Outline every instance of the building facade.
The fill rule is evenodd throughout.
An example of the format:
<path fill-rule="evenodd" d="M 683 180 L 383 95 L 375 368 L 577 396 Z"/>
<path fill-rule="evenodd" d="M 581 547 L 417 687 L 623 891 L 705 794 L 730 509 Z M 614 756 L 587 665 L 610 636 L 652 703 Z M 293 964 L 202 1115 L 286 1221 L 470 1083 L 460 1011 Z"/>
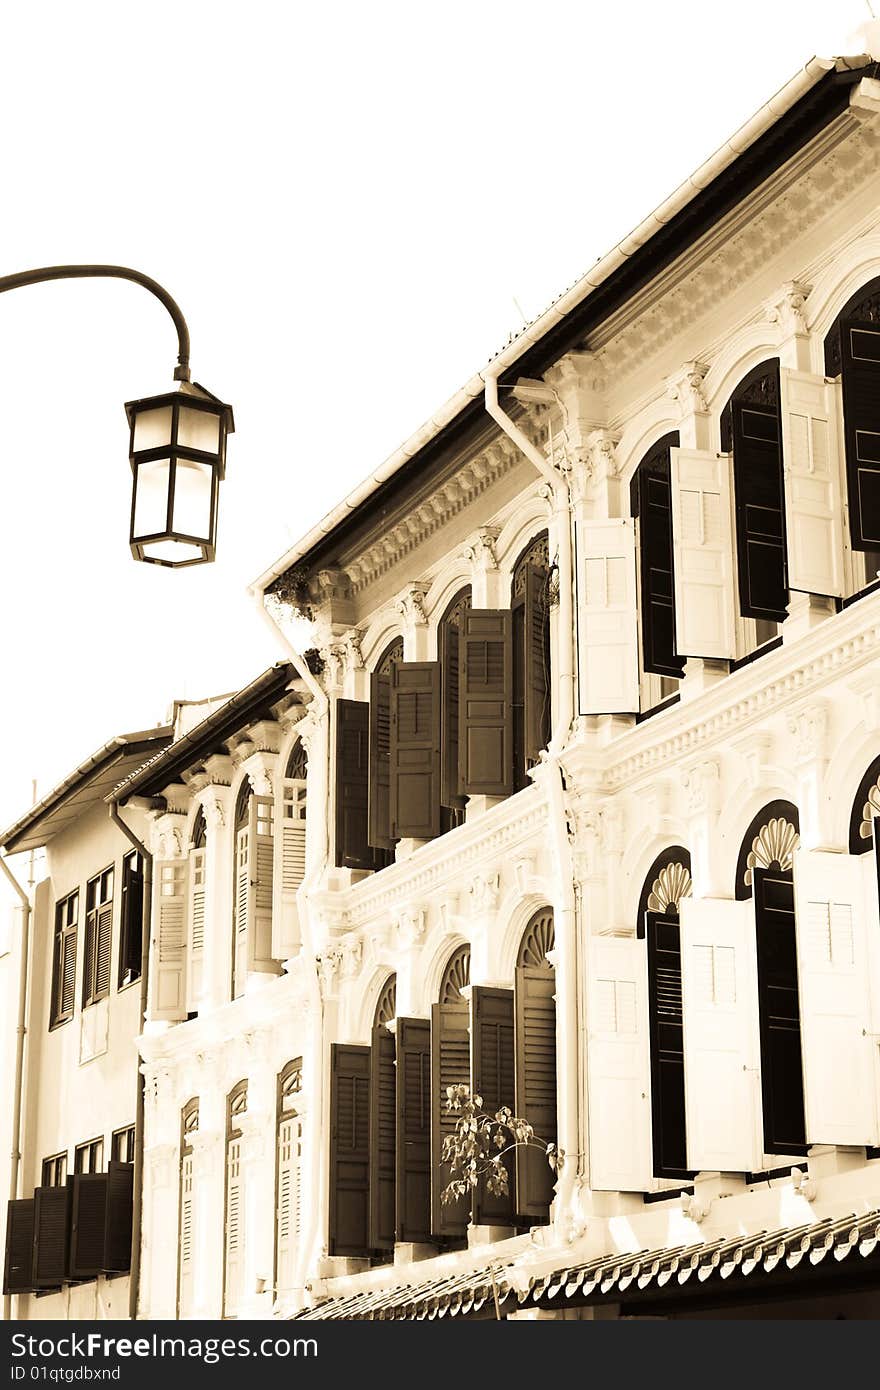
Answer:
<path fill-rule="evenodd" d="M 138 819 L 154 867 L 148 1013 L 139 1043 L 145 1089 L 138 1315 L 147 1317 L 712 1316 L 876 1314 L 880 1252 L 880 418 L 880 83 L 873 59 L 815 60 L 633 235 L 512 343 L 410 442 L 254 586 L 290 655 L 114 787 L 122 813 Z M 557 1176 L 536 1149 L 507 1156 L 508 1192 L 444 1203 L 445 1088 L 458 1084 L 512 1110 L 566 1155 Z M 310 651 L 294 642 L 297 615 L 311 622 Z"/>

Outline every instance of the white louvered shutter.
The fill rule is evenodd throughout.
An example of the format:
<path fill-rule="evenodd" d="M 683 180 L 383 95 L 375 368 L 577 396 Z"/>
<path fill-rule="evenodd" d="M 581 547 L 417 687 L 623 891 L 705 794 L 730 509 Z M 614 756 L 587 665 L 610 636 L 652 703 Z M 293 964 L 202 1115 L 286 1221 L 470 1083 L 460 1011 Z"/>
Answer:
<path fill-rule="evenodd" d="M 588 1048 L 590 1184 L 596 1190 L 649 1191 L 653 1186 L 651 1150 L 647 1020 L 645 1004 L 645 943 L 639 940 L 590 937 L 588 954 L 589 984 Z"/>
<path fill-rule="evenodd" d="M 880 830 L 880 821 L 873 819 L 873 835 L 875 843 L 871 844 L 869 851 L 859 856 L 862 874 L 863 900 L 865 907 L 865 921 L 870 999 L 869 1032 L 874 1044 L 875 1071 L 880 1091 L 880 864 L 878 860 L 876 838 Z"/>
<path fill-rule="evenodd" d="M 197 1011 L 202 1001 L 205 983 L 204 975 L 205 957 L 205 929 L 207 849 L 203 848 L 192 848 L 189 858 L 189 916 L 187 990 L 189 1011 Z"/>
<path fill-rule="evenodd" d="M 796 590 L 840 597 L 843 593 L 843 547 L 841 522 L 842 510 L 835 410 L 830 386 L 824 378 L 783 368 L 781 375 L 782 432 L 789 587 Z"/>
<path fill-rule="evenodd" d="M 696 1171 L 755 1171 L 761 1166 L 762 1144 L 761 1102 L 758 1061 L 757 980 L 753 909 L 751 901 L 683 899 L 680 912 L 684 1057 L 688 1167 Z"/>
<path fill-rule="evenodd" d="M 277 971 L 277 966 L 272 954 L 273 881 L 274 873 L 274 825 L 275 805 L 273 796 L 253 795 L 250 801 L 250 881 L 251 903 L 248 942 L 247 969 L 257 971 Z"/>
<path fill-rule="evenodd" d="M 250 824 L 242 826 L 236 833 L 234 888 L 234 961 L 233 996 L 238 997 L 244 993 L 247 978 L 249 925 L 251 913 L 250 866 Z"/>
<path fill-rule="evenodd" d="M 227 1171 L 224 1298 L 224 1313 L 228 1316 L 237 1314 L 242 1296 L 244 1279 L 245 1239 L 245 1198 L 241 1154 L 241 1137 L 230 1138 L 227 1147 Z"/>
<path fill-rule="evenodd" d="M 275 906 L 273 916 L 273 932 L 272 955 L 277 961 L 291 958 L 299 947 L 301 938 L 298 916 L 297 891 L 305 876 L 307 783 L 304 779 L 282 779 L 279 784 L 279 793 L 276 803 L 275 827 L 276 839 L 275 858 Z"/>
<path fill-rule="evenodd" d="M 277 1220 L 277 1291 L 282 1293 L 292 1289 L 295 1267 L 296 1247 L 301 1228 L 301 1187 L 302 1119 L 296 1115 L 291 1115 L 280 1123 L 278 1134 L 278 1197 Z"/>
<path fill-rule="evenodd" d="M 876 1145 L 879 1139 L 873 1051 L 877 1044 L 871 1039 L 865 909 L 861 857 L 800 849 L 794 856 L 795 906 L 807 1142 L 811 1144 Z"/>
<path fill-rule="evenodd" d="M 582 708 L 589 714 L 636 712 L 639 708 L 638 629 L 636 586 L 635 531 L 633 520 L 627 518 L 583 522 L 580 534 L 582 589 L 581 674 Z"/>
<path fill-rule="evenodd" d="M 194 1154 L 184 1152 L 181 1163 L 180 1230 L 179 1241 L 179 1318 L 190 1317 L 193 1308 L 196 1247 L 195 1215 L 196 1209 L 194 1186 Z"/>
<path fill-rule="evenodd" d="M 151 1017 L 156 1020 L 179 1020 L 186 1017 L 186 955 L 187 875 L 188 861 L 184 858 L 157 861 L 155 868 L 155 907 L 153 941 L 152 1000 Z"/>
<path fill-rule="evenodd" d="M 707 451 L 672 448 L 670 454 L 676 638 L 676 650 L 684 657 L 727 659 L 736 656 L 735 632 L 734 579 L 729 456 Z"/>

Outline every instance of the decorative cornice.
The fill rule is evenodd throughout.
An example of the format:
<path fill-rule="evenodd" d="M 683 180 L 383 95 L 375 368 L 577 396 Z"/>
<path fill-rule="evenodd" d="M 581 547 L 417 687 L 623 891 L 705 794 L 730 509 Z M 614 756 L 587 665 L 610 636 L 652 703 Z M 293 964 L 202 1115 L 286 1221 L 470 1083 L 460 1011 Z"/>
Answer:
<path fill-rule="evenodd" d="M 681 419 L 694 414 L 707 414 L 709 409 L 703 388 L 705 378 L 709 370 L 709 364 L 696 360 L 684 363 L 679 372 L 667 379 L 667 394 L 677 405 Z"/>

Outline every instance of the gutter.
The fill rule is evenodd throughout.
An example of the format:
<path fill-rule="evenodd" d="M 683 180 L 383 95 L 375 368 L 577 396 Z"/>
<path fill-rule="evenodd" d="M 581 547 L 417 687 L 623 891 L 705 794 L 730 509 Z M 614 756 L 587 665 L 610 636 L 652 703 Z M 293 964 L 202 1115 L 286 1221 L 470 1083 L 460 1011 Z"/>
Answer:
<path fill-rule="evenodd" d="M 21 1129 L 25 1044 L 27 1029 L 27 988 L 30 960 L 30 935 L 31 905 L 29 897 L 10 869 L 4 852 L 0 857 L 0 868 L 19 898 L 21 905 L 21 932 L 15 1059 L 13 1089 L 12 1135 L 10 1161 L 9 1201 L 17 1199 L 21 1159 L 22 1138 Z M 6 1321 L 11 1320 L 11 1295 L 4 1293 L 3 1316 Z"/>
<path fill-rule="evenodd" d="M 859 70 L 871 62 L 870 54 L 835 59 L 814 57 L 723 145 L 642 222 L 491 360 L 490 365 L 474 376 L 374 472 L 253 583 L 253 588 L 262 591 L 305 556 L 445 429 L 453 420 L 482 395 L 487 374 L 497 379 L 610 278 L 662 228 L 674 218 L 830 72 Z"/>
<path fill-rule="evenodd" d="M 141 1255 L 141 1235 L 143 1200 L 144 1123 L 145 1111 L 145 1081 L 138 1053 L 136 1094 L 131 1255 L 129 1283 L 129 1318 L 137 1321 L 140 1283 Z M 142 1031 L 147 1012 L 148 998 L 152 912 L 153 856 L 121 817 L 116 799 L 109 803 L 109 816 L 142 858 L 143 871 L 142 948 L 141 961 L 139 1035 Z"/>

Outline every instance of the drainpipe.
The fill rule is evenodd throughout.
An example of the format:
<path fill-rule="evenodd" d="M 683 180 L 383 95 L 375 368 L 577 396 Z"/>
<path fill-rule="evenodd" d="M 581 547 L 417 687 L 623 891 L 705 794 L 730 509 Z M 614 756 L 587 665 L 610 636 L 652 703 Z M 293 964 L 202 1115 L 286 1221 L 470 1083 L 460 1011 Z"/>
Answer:
<path fill-rule="evenodd" d="M 144 1121 L 145 1113 L 145 1082 L 138 1056 L 136 1097 L 131 1258 L 129 1292 L 129 1316 L 131 1320 L 137 1320 L 141 1262 L 141 1233 L 143 1198 Z M 110 818 L 142 858 L 143 870 L 142 948 L 141 966 L 139 1032 L 143 1030 L 148 1001 L 152 905 L 153 857 L 142 842 L 120 816 L 117 800 L 109 802 Z"/>
<path fill-rule="evenodd" d="M 557 944 L 557 1000 L 560 1053 L 570 1061 L 560 1092 L 559 1145 L 568 1155 L 559 1177 L 556 1202 L 557 1217 L 569 1209 L 580 1164 L 578 1110 L 580 1065 L 578 983 L 580 975 L 575 886 L 566 812 L 564 774 L 560 759 L 575 715 L 574 584 L 571 529 L 572 503 L 568 480 L 552 466 L 499 404 L 497 371 L 484 373 L 486 411 L 551 487 L 559 550 L 559 698 L 550 745 L 534 780 L 546 788 L 550 836 L 560 890 L 554 913 Z"/>
<path fill-rule="evenodd" d="M 14 876 L 3 852 L 0 856 L 0 868 L 21 901 L 21 936 L 14 1080 L 13 1088 L 12 1144 L 10 1158 L 9 1201 L 15 1200 L 18 1194 L 18 1183 L 21 1159 L 21 1115 L 27 1015 L 27 987 L 29 966 L 31 903 L 27 893 Z M 11 1320 L 11 1295 L 6 1294 L 3 1303 L 3 1316 L 6 1321 Z"/>
<path fill-rule="evenodd" d="M 325 1033 L 324 1002 L 316 969 L 314 965 L 307 975 L 313 1023 L 312 1033 L 313 1079 L 311 1110 L 312 1120 L 310 1127 L 313 1145 L 318 1134 L 323 1133 L 324 1095 L 324 1055 Z M 248 590 L 261 619 L 272 632 L 275 639 L 280 639 L 295 669 L 307 686 L 316 703 L 319 718 L 327 717 L 327 739 L 323 749 L 325 785 L 329 793 L 330 777 L 329 698 L 309 669 L 303 656 L 292 644 L 279 625 L 271 617 L 264 604 L 264 594 L 255 586 Z M 314 963 L 317 955 L 310 913 L 311 894 L 321 882 L 330 859 L 331 831 L 325 815 L 322 840 L 314 870 L 297 890 L 297 907 L 303 934 L 303 945 Z M 304 1252 L 310 1252 L 316 1244 L 320 1250 L 321 1218 L 326 1205 L 324 1199 L 326 1172 L 318 1151 L 318 1162 L 313 1164 L 313 1171 L 317 1170 L 316 1200 L 310 1204 L 305 1235 L 301 1245 Z M 301 1263 L 297 1272 L 304 1278 L 308 1268 Z"/>

